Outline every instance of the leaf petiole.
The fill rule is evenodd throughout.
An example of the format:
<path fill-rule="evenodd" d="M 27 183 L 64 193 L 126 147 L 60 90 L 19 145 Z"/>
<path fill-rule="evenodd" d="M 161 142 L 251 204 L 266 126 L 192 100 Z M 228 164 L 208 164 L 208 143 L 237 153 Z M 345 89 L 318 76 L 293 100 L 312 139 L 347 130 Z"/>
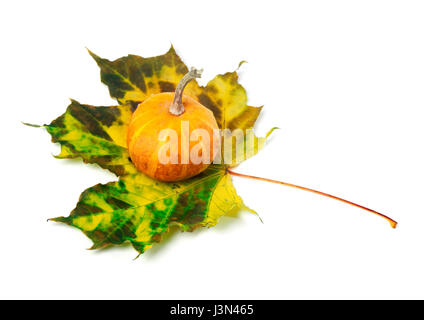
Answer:
<path fill-rule="evenodd" d="M 362 209 L 375 214 L 387 220 L 390 224 L 392 228 L 396 228 L 397 222 L 389 217 L 383 214 L 371 209 L 355 203 L 341 198 L 333 195 L 312 189 L 285 182 L 271 179 L 242 174 L 228 170 L 226 171 L 232 175 L 262 181 L 283 185 L 294 188 L 314 193 L 330 198 L 337 200 L 342 202 Z"/>

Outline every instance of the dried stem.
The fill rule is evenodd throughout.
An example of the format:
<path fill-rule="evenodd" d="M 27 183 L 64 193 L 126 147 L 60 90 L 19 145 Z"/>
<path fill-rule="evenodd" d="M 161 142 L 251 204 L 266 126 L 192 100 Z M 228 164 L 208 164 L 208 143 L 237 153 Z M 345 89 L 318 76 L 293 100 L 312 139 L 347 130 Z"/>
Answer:
<path fill-rule="evenodd" d="M 200 78 L 203 71 L 202 69 L 198 70 L 194 68 L 190 68 L 192 69 L 181 79 L 176 88 L 173 101 L 169 108 L 169 112 L 176 116 L 180 115 L 185 112 L 184 106 L 182 102 L 183 92 L 187 84 L 192 80 L 196 78 Z"/>
<path fill-rule="evenodd" d="M 314 193 L 327 197 L 334 199 L 353 206 L 357 207 L 375 214 L 387 220 L 393 228 L 396 228 L 397 222 L 387 216 L 376 211 L 360 205 L 344 199 L 323 192 L 308 188 L 280 181 L 264 178 L 253 176 L 242 174 L 227 170 L 229 174 L 236 176 L 253 179 L 263 181 L 284 185 L 290 187 L 295 188 Z"/>

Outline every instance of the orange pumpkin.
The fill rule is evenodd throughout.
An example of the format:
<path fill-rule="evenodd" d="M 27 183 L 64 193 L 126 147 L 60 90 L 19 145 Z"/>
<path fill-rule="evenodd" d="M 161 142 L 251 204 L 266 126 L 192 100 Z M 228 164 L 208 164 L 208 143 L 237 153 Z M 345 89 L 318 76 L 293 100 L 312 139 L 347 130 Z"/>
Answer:
<path fill-rule="evenodd" d="M 219 149 L 217 141 L 218 127 L 215 117 L 210 110 L 192 98 L 183 94 L 183 90 L 189 81 L 200 76 L 201 72 L 194 68 L 184 76 L 177 87 L 175 93 L 169 92 L 153 95 L 140 104 L 135 111 L 130 122 L 127 137 L 127 141 L 130 157 L 135 166 L 138 170 L 155 179 L 163 181 L 177 181 L 186 179 L 196 175 L 205 170 L 212 162 L 215 155 Z"/>

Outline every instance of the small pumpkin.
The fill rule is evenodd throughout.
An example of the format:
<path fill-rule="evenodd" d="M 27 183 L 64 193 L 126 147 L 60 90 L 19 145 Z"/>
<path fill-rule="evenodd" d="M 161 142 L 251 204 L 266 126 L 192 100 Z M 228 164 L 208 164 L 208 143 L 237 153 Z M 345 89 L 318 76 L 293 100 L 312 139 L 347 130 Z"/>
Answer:
<path fill-rule="evenodd" d="M 175 92 L 166 92 L 153 95 L 138 105 L 133 115 L 128 128 L 127 141 L 130 158 L 138 170 L 155 179 L 162 181 L 175 181 L 184 180 L 194 176 L 205 170 L 212 162 L 220 147 L 217 142 L 218 126 L 212 111 L 191 97 L 183 94 L 184 89 L 190 80 L 201 77 L 201 71 L 192 68 L 181 80 L 176 88 Z M 199 136 L 199 132 L 204 133 Z M 198 162 L 199 158 L 203 160 Z"/>

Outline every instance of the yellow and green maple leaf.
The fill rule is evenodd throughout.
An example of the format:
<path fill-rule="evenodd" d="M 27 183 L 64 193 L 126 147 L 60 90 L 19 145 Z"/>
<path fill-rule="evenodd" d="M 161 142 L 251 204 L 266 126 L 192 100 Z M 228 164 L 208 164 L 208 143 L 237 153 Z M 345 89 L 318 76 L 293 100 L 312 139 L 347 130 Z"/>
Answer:
<path fill-rule="evenodd" d="M 61 144 L 61 151 L 57 158 L 79 158 L 88 163 L 93 163 L 118 175 L 118 180 L 105 184 L 99 184 L 85 190 L 81 195 L 76 207 L 68 217 L 58 217 L 51 220 L 68 224 L 82 230 L 93 242 L 93 249 L 130 242 L 140 254 L 160 240 L 172 225 L 178 225 L 184 231 L 191 231 L 199 227 L 214 226 L 222 216 L 232 214 L 242 208 L 248 209 L 237 194 L 227 171 L 227 167 L 237 165 L 238 161 L 228 165 L 211 165 L 206 171 L 188 180 L 170 183 L 156 181 L 137 171 L 129 158 L 126 143 L 127 128 L 133 112 L 139 104 L 151 95 L 163 92 L 172 92 L 188 69 L 172 47 L 164 55 L 148 58 L 131 55 L 112 61 L 101 58 L 90 52 L 101 69 L 101 81 L 108 86 L 111 96 L 118 100 L 119 106 L 99 107 L 81 104 L 73 99 L 64 114 L 45 126 L 53 141 Z M 191 81 L 184 93 L 191 96 L 213 111 L 220 129 L 240 129 L 244 131 L 253 127 L 262 108 L 248 106 L 245 89 L 239 83 L 236 71 L 217 76 L 204 87 L 198 85 L 196 81 Z M 243 152 L 247 155 L 254 155 L 262 148 L 266 139 L 273 129 L 264 138 L 248 135 L 243 142 Z M 237 144 L 233 144 L 233 155 Z"/>

